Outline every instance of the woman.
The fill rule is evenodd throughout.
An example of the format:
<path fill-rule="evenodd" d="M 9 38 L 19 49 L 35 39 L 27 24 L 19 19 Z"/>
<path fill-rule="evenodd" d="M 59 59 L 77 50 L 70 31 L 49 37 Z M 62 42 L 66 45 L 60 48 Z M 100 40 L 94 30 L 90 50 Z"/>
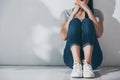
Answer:
<path fill-rule="evenodd" d="M 61 25 L 60 36 L 63 41 L 67 40 L 66 45 L 64 50 L 64 54 L 67 53 L 69 53 L 65 56 L 72 54 L 73 59 L 73 63 L 72 61 L 71 58 L 67 58 L 70 59 L 69 62 L 71 64 L 73 64 L 73 69 L 71 73 L 71 77 L 95 77 L 95 75 L 92 68 L 95 68 L 90 65 L 94 64 L 92 65 L 97 65 L 93 63 L 96 61 L 100 61 L 102 58 L 102 57 L 98 59 L 94 59 L 97 58 L 91 55 L 99 56 L 99 55 L 95 53 L 102 53 L 100 48 L 98 44 L 96 44 L 97 42 L 97 38 L 100 38 L 102 36 L 103 32 L 103 16 L 101 12 L 94 9 L 93 10 L 92 4 L 92 0 L 75 0 L 75 4 L 74 8 L 70 9 L 64 10 L 61 16 Z M 91 58 L 92 60 L 92 64 L 91 63 Z M 81 53 L 83 53 L 84 51 L 84 54 Z M 83 57 L 84 55 L 84 59 Z M 83 52 L 82 51 L 83 49 Z"/>

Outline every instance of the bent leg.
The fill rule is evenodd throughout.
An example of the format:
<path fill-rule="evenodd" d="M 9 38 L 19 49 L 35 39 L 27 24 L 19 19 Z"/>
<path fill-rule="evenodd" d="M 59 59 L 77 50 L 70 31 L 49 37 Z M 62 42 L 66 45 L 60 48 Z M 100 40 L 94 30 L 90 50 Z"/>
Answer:
<path fill-rule="evenodd" d="M 80 52 L 81 38 L 81 21 L 77 18 L 73 18 L 69 25 L 68 33 L 68 37 L 67 40 L 69 43 L 70 49 L 72 53 L 74 61 L 74 63 L 81 63 L 80 56 Z"/>
<path fill-rule="evenodd" d="M 84 57 L 86 61 L 90 64 L 91 64 L 91 59 L 94 45 L 95 37 L 96 39 L 95 35 L 95 31 L 93 22 L 88 18 L 85 18 L 82 23 L 82 45 L 84 52 Z"/>

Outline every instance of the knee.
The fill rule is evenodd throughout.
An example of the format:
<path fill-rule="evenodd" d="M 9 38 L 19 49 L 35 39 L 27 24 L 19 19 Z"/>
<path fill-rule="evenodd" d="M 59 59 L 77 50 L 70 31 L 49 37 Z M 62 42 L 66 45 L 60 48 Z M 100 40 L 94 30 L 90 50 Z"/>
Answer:
<path fill-rule="evenodd" d="M 70 22 L 69 26 L 68 31 L 75 33 L 80 31 L 81 29 L 81 23 L 79 19 L 75 18 L 73 18 Z"/>
<path fill-rule="evenodd" d="M 74 18 L 70 21 L 69 26 L 70 27 L 77 28 L 81 26 L 81 22 L 78 18 Z"/>
<path fill-rule="evenodd" d="M 88 18 L 86 18 L 81 22 L 86 23 L 92 23 L 93 24 L 92 20 Z"/>
<path fill-rule="evenodd" d="M 88 33 L 89 34 L 94 32 L 95 31 L 93 22 L 91 22 L 93 21 L 88 18 L 85 18 L 82 23 L 82 29 L 84 33 Z"/>
<path fill-rule="evenodd" d="M 94 24 L 92 20 L 88 18 L 86 18 L 82 21 L 82 25 L 86 27 L 94 27 Z"/>
<path fill-rule="evenodd" d="M 73 18 L 71 21 L 71 23 L 80 23 L 81 21 L 77 18 Z"/>

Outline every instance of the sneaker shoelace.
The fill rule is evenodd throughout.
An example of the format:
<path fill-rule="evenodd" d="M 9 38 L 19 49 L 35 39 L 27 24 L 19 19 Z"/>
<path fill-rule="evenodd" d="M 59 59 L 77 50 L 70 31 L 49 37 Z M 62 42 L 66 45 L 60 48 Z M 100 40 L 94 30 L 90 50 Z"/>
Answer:
<path fill-rule="evenodd" d="M 79 71 L 81 67 L 82 66 L 78 63 L 76 63 L 76 65 L 75 63 L 73 67 L 74 69 L 74 70 L 79 72 Z"/>
<path fill-rule="evenodd" d="M 87 65 L 85 66 L 88 70 L 92 71 L 92 69 L 91 65 L 87 63 L 88 62 L 84 60 L 84 65 Z"/>

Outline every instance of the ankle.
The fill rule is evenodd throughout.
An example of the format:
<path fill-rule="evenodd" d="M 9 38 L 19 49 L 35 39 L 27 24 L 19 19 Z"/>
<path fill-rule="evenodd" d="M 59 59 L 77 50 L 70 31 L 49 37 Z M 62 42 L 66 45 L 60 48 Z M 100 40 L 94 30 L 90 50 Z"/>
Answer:
<path fill-rule="evenodd" d="M 79 61 L 74 61 L 74 64 L 78 63 L 81 64 L 83 64 Z"/>
<path fill-rule="evenodd" d="M 90 64 L 91 66 L 91 61 L 88 60 L 84 60 L 88 63 L 86 64 Z"/>
<path fill-rule="evenodd" d="M 89 61 L 86 62 L 89 64 L 91 64 L 91 62 Z"/>

